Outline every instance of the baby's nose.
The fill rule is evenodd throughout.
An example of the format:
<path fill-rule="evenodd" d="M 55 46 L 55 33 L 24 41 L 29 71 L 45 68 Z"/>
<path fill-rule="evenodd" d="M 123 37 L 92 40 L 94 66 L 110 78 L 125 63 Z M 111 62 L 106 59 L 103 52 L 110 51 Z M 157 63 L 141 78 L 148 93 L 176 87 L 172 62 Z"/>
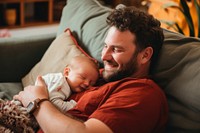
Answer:
<path fill-rule="evenodd" d="M 90 83 L 87 79 L 84 83 L 84 85 L 89 86 Z"/>

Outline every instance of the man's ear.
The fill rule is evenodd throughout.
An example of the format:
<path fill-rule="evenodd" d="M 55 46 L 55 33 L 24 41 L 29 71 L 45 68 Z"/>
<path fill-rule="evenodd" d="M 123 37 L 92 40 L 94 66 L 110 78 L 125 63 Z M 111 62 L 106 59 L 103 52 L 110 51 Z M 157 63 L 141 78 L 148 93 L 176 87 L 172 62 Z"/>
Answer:
<path fill-rule="evenodd" d="M 141 53 L 140 51 L 141 56 L 140 54 L 140 60 L 141 64 L 144 64 L 150 61 L 153 54 L 153 48 L 152 47 L 149 47 L 145 48 Z"/>
<path fill-rule="evenodd" d="M 65 77 L 68 77 L 70 69 L 69 66 L 66 66 L 63 73 Z"/>

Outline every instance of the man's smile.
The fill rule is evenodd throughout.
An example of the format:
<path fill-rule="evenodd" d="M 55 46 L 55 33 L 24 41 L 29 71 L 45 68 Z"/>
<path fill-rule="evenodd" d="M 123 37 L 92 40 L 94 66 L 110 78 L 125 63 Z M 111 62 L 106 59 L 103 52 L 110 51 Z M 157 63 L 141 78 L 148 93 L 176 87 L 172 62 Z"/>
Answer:
<path fill-rule="evenodd" d="M 110 62 L 106 61 L 104 61 L 104 69 L 109 71 L 110 70 L 114 70 L 112 69 L 118 67 L 118 64 L 115 62 L 108 61 Z"/>

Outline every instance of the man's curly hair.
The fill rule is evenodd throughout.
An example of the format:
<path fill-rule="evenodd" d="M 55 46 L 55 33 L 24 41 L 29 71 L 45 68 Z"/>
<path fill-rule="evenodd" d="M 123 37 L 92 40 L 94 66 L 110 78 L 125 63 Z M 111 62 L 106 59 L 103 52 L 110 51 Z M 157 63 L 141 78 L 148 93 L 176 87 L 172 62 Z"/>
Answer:
<path fill-rule="evenodd" d="M 123 32 L 124 31 L 128 30 L 136 36 L 136 42 L 134 42 L 136 45 L 139 52 L 149 46 L 153 48 L 153 54 L 151 60 L 150 73 L 154 70 L 151 70 L 155 67 L 159 53 L 163 43 L 164 37 L 163 33 L 163 29 L 160 26 L 160 22 L 151 15 L 148 14 L 141 10 L 134 7 L 121 7 L 123 8 L 114 9 L 114 10 L 107 18 L 107 22 L 110 26 L 114 26 L 119 30 Z"/>

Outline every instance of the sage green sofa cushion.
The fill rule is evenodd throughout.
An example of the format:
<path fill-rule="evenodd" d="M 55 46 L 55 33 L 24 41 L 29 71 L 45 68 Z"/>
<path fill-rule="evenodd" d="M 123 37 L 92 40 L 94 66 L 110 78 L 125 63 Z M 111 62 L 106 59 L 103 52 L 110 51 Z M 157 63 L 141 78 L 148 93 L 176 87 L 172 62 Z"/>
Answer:
<path fill-rule="evenodd" d="M 168 100 L 170 113 L 169 116 L 170 117 L 169 121 L 169 125 L 168 132 L 173 133 L 177 132 L 178 133 L 182 132 L 193 133 L 200 133 L 200 66 L 200 40 L 196 38 L 186 37 L 180 34 L 175 33 L 164 30 L 165 38 L 164 44 L 162 52 L 158 66 L 155 75 L 155 79 L 164 90 L 166 94 Z"/>
<path fill-rule="evenodd" d="M 11 82 L 7 83 L 0 83 L 0 98 L 6 100 L 12 100 L 14 95 L 20 92 L 21 90 L 22 92 L 23 87 L 21 83 L 19 82 Z"/>
<path fill-rule="evenodd" d="M 99 2 L 92 0 L 67 0 L 67 6 L 65 6 L 63 10 L 60 24 L 57 35 L 61 34 L 66 28 L 70 28 L 77 40 L 79 44 L 90 56 L 95 57 L 99 62 L 103 62 L 101 60 L 101 53 L 102 47 L 104 43 L 105 36 L 108 30 L 108 27 L 106 23 L 105 19 L 109 14 L 111 10 L 111 9 L 101 5 Z"/>
<path fill-rule="evenodd" d="M 200 66 L 200 40 L 195 38 L 186 37 L 182 35 L 166 30 L 164 30 L 165 39 L 164 44 L 159 62 L 154 75 L 156 81 L 163 89 L 167 97 L 169 105 L 169 114 L 168 133 L 200 133 Z M 100 61 L 101 51 L 104 45 L 104 40 L 107 33 L 108 27 L 106 23 L 106 18 L 112 9 L 103 6 L 94 0 L 68 0 L 67 4 L 64 8 L 59 28 L 58 35 L 62 33 L 66 28 L 70 28 L 74 34 L 78 41 L 81 47 L 93 57 Z"/>

